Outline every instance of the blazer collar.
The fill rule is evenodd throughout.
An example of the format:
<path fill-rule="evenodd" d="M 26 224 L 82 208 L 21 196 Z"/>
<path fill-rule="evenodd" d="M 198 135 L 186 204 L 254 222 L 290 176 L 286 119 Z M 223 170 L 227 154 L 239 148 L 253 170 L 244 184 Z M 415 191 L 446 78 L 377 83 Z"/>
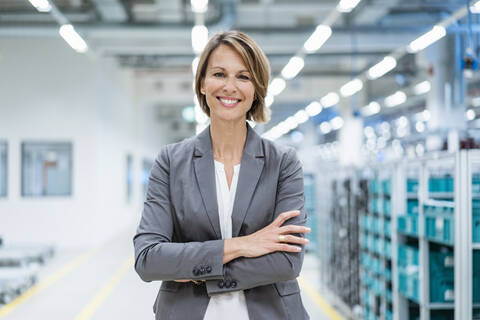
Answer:
<path fill-rule="evenodd" d="M 247 137 L 242 156 L 241 164 L 232 214 L 232 237 L 236 237 L 239 233 L 247 212 L 248 207 L 263 169 L 264 163 L 264 152 L 262 140 L 258 134 L 247 124 Z M 212 147 L 210 131 L 210 125 L 195 138 L 194 162 L 195 172 L 198 185 L 209 220 L 218 239 L 222 238 L 219 220 L 218 207 L 216 192 L 216 185 Z"/>

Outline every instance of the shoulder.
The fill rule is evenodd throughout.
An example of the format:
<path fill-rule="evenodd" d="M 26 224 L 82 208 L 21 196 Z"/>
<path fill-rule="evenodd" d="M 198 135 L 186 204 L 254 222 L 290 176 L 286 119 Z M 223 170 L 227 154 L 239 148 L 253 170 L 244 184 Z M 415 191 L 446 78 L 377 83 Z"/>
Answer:
<path fill-rule="evenodd" d="M 167 144 L 161 147 L 157 157 L 158 161 L 166 162 L 170 163 L 173 159 L 180 161 L 184 160 L 192 155 L 194 151 L 194 142 L 196 135 L 185 139 L 179 142 Z"/>
<path fill-rule="evenodd" d="M 266 159 L 270 162 L 276 162 L 283 166 L 287 165 L 292 162 L 298 162 L 298 159 L 295 148 L 285 145 L 279 144 L 269 139 L 261 138 L 264 149 Z"/>

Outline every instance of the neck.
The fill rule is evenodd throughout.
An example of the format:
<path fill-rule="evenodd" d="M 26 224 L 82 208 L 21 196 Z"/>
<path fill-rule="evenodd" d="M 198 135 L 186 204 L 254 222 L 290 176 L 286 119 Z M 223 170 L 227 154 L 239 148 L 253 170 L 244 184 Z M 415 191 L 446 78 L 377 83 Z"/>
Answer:
<path fill-rule="evenodd" d="M 212 142 L 213 157 L 217 160 L 219 160 L 225 163 L 231 163 L 236 164 L 240 162 L 242 157 L 242 154 L 246 140 L 247 134 L 247 125 L 245 120 L 234 122 L 215 121 L 215 119 L 211 119 L 210 131 Z"/>

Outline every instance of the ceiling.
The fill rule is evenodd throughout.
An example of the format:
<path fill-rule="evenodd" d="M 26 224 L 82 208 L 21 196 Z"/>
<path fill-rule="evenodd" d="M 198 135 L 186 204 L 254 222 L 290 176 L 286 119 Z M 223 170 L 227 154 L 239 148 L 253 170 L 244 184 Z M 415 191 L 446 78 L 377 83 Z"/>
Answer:
<path fill-rule="evenodd" d="M 339 84 L 362 72 L 399 47 L 404 46 L 437 23 L 466 4 L 464 0 L 362 0 L 352 13 L 342 15 L 332 24 L 333 35 L 319 51 L 305 57 L 305 67 L 297 78 L 288 83 L 286 91 L 277 97 L 271 124 L 284 119 L 313 98 L 319 98 L 330 90 L 338 89 Z M 187 79 L 191 78 L 191 63 L 194 56 L 191 45 L 191 31 L 195 18 L 190 6 L 190 0 L 53 0 L 55 5 L 85 39 L 92 51 L 99 55 L 118 58 L 119 65 L 153 77 L 171 72 L 184 74 Z M 322 23 L 334 10 L 339 0 L 240 0 L 210 0 L 208 10 L 205 15 L 205 24 L 211 32 L 227 29 L 238 29 L 246 32 L 254 38 L 265 51 L 271 63 L 273 77 L 279 74 L 290 58 L 299 50 L 318 24 Z M 0 37 L 58 37 L 58 24 L 50 13 L 38 13 L 27 0 L 0 0 Z M 399 63 L 396 72 L 409 79 L 422 77 L 425 72 L 415 64 L 415 59 L 406 55 Z M 369 87 L 368 95 L 377 95 L 396 82 L 393 72 L 382 84 Z M 187 90 L 186 95 L 192 94 Z"/>

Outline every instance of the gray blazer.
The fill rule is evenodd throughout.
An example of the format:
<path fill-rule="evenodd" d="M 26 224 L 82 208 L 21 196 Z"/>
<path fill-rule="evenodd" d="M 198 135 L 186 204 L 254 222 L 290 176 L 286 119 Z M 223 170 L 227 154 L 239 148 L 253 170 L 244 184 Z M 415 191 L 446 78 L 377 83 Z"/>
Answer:
<path fill-rule="evenodd" d="M 296 278 L 299 274 L 303 261 L 303 250 L 299 253 L 276 252 L 255 258 L 238 258 L 223 265 L 223 241 L 221 237 L 216 194 L 214 166 L 210 131 L 210 126 L 198 135 L 181 142 L 164 146 L 157 157 L 150 173 L 147 195 L 141 219 L 134 239 L 135 257 L 135 269 L 143 281 L 163 280 L 153 307 L 156 319 L 201 320 L 204 316 L 211 295 L 238 290 L 244 290 L 250 320 L 265 319 L 277 320 L 282 319 L 303 320 L 309 317 L 302 303 Z M 251 234 L 271 223 L 281 212 L 300 209 L 300 215 L 287 221 L 286 224 L 305 225 L 307 216 L 304 206 L 304 189 L 302 168 L 293 148 L 278 145 L 260 137 L 247 123 L 247 137 L 243 153 L 232 217 L 232 237 Z M 200 284 L 174 282 L 175 279 L 206 280 Z"/>

